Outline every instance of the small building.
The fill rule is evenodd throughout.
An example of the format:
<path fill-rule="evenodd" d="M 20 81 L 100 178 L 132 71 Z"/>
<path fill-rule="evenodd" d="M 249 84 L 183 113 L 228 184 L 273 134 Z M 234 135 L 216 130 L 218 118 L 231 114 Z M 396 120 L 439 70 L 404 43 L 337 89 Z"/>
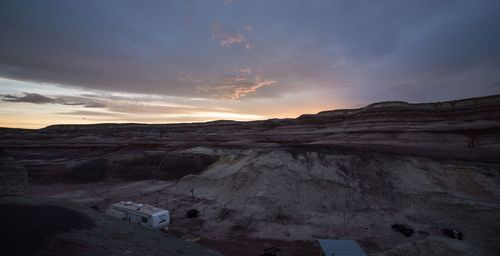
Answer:
<path fill-rule="evenodd" d="M 356 241 L 352 240 L 332 240 L 323 239 L 319 240 L 318 239 L 323 254 L 321 255 L 328 256 L 368 256 L 363 250 L 357 243 Z"/>
<path fill-rule="evenodd" d="M 107 211 L 108 215 L 119 218 L 125 220 L 129 222 L 140 224 L 154 229 L 162 229 L 168 226 L 170 222 L 170 218 L 169 211 L 164 209 L 159 208 L 145 204 L 141 204 L 128 201 L 120 201 L 122 202 L 115 203 L 110 206 Z"/>

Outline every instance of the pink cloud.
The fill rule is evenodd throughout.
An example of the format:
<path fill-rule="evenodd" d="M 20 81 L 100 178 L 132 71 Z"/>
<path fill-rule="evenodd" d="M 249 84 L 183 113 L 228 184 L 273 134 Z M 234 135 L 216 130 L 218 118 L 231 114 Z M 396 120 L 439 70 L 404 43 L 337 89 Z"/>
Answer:
<path fill-rule="evenodd" d="M 245 37 L 245 33 L 248 33 L 252 31 L 252 28 L 249 24 L 242 29 L 236 29 L 238 30 L 231 29 L 218 22 L 216 22 L 211 25 L 212 40 L 216 40 L 220 43 L 222 47 L 230 47 L 231 45 L 245 43 L 245 49 L 249 50 L 254 48 L 255 44 L 250 43 Z"/>
<path fill-rule="evenodd" d="M 229 35 L 220 40 L 221 45 L 224 47 L 228 47 L 233 44 L 238 44 L 244 41 L 244 36 L 240 34 L 232 34 L 230 35 Z"/>
<path fill-rule="evenodd" d="M 278 82 L 277 80 L 272 79 L 268 79 L 257 77 L 253 85 L 244 87 L 240 87 L 234 88 L 231 95 L 230 96 L 231 99 L 235 100 L 245 96 L 249 94 L 254 93 L 260 88 L 270 86 Z"/>
<path fill-rule="evenodd" d="M 215 98 L 236 100 L 254 93 L 258 90 L 265 87 L 271 86 L 277 83 L 278 81 L 274 79 L 266 78 L 259 75 L 253 76 L 252 77 L 250 68 L 244 68 L 235 71 L 240 73 L 237 75 L 224 77 L 218 81 L 212 82 L 211 84 L 204 86 L 198 86 L 197 88 L 198 92 L 203 93 Z"/>
<path fill-rule="evenodd" d="M 245 38 L 244 35 L 238 32 L 233 32 L 231 31 L 222 24 L 218 22 L 211 24 L 212 34 L 212 39 L 214 40 L 218 40 L 220 44 L 224 47 L 228 47 L 232 45 L 233 44 L 238 44 L 244 41 Z"/>

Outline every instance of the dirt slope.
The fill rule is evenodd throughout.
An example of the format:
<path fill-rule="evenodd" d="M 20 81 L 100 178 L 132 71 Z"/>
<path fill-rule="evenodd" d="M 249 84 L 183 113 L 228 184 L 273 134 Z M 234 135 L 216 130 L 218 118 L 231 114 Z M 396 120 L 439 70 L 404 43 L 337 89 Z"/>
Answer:
<path fill-rule="evenodd" d="M 137 225 L 131 225 L 105 215 L 88 207 L 64 200 L 42 198 L 38 197 L 0 197 L 0 224 L 2 228 L 0 235 L 0 255 L 5 256 L 30 255 L 51 255 L 55 256 L 72 255 L 142 255 L 221 255 L 215 252 L 192 243 L 184 241 L 172 236 Z"/>
<path fill-rule="evenodd" d="M 193 188 L 197 197 L 217 202 L 199 206 L 204 209 L 207 221 L 204 225 L 207 230 L 215 230 L 207 235 L 211 237 L 230 238 L 230 230 L 236 226 L 245 231 L 248 237 L 291 240 L 339 237 L 361 241 L 369 252 L 375 252 L 391 248 L 400 243 L 424 239 L 431 235 L 443 237 L 442 229 L 447 228 L 457 229 L 466 234 L 465 240 L 473 246 L 484 249 L 485 255 L 494 255 L 500 251 L 500 173 L 500 165 L 472 162 L 434 160 L 426 158 L 365 151 L 350 151 L 327 148 L 308 147 L 265 150 L 250 150 L 235 152 L 197 148 L 190 151 L 222 154 L 221 160 L 200 175 L 185 176 L 177 185 L 169 188 L 173 193 L 186 194 Z M 393 223 L 402 223 L 414 229 L 417 233 L 409 239 L 390 229 Z M 224 224 L 215 222 L 222 206 L 232 212 Z M 215 204 L 220 207 L 212 210 L 210 206 Z"/>

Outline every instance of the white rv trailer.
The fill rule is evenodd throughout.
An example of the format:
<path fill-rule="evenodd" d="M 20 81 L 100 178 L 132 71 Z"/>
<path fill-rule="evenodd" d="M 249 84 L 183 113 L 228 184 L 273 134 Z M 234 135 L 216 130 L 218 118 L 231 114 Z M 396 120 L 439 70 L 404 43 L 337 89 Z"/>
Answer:
<path fill-rule="evenodd" d="M 107 211 L 107 214 L 130 222 L 139 224 L 155 229 L 162 229 L 169 225 L 170 221 L 169 211 L 149 205 L 141 204 L 136 203 L 128 201 L 120 201 L 122 202 L 115 203 L 110 206 Z"/>

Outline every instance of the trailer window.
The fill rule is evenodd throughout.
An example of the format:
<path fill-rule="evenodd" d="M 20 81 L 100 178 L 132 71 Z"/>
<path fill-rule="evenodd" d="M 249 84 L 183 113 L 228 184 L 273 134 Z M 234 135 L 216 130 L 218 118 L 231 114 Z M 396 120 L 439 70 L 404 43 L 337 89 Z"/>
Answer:
<path fill-rule="evenodd" d="M 159 218 L 159 223 L 162 223 L 166 221 L 166 215 L 160 215 Z"/>
<path fill-rule="evenodd" d="M 141 221 L 144 223 L 147 223 L 147 218 L 145 217 L 141 217 Z"/>

